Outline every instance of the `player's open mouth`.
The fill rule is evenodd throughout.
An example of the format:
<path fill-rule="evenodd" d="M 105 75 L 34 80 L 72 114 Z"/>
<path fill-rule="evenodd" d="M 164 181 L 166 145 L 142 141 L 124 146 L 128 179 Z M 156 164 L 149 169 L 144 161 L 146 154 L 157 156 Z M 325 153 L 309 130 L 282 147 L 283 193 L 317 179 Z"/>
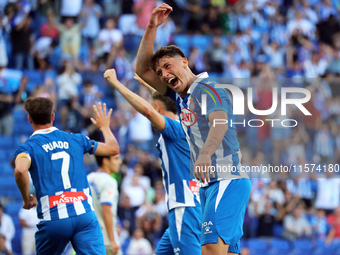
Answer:
<path fill-rule="evenodd" d="M 169 79 L 168 82 L 168 83 L 172 85 L 172 87 L 176 87 L 176 84 L 177 86 L 179 82 L 177 81 L 179 81 L 177 77 L 173 77 Z"/>

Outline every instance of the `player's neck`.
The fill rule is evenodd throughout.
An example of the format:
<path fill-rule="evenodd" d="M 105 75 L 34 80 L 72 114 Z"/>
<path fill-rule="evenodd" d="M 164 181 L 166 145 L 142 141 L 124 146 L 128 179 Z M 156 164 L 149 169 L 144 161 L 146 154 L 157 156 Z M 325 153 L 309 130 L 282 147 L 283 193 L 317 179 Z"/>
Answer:
<path fill-rule="evenodd" d="M 174 112 L 164 111 L 164 115 L 163 113 L 162 115 L 167 117 L 171 119 L 178 119 L 178 115 L 173 113 Z"/>
<path fill-rule="evenodd" d="M 41 125 L 36 124 L 32 124 L 33 130 L 34 132 L 40 130 L 49 128 L 53 127 L 53 124 L 51 123 L 47 124 Z"/>
<path fill-rule="evenodd" d="M 110 173 L 109 169 L 103 168 L 105 167 L 99 167 L 97 171 L 98 172 L 104 172 L 108 174 L 110 174 Z"/>

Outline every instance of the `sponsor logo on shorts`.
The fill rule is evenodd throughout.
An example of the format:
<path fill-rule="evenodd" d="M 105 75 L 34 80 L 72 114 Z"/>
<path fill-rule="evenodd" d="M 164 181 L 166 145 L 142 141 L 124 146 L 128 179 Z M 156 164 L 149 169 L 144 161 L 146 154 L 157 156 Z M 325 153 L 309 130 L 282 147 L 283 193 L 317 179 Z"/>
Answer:
<path fill-rule="evenodd" d="M 209 234 L 213 232 L 210 230 L 212 225 L 214 224 L 210 221 L 207 222 L 205 222 L 202 224 L 202 228 L 204 228 L 204 232 L 205 230 L 204 234 Z"/>
<path fill-rule="evenodd" d="M 174 255 L 179 255 L 181 250 L 179 249 L 181 248 L 178 247 L 174 248 L 173 252 L 174 250 Z"/>
<path fill-rule="evenodd" d="M 194 181 L 189 181 L 189 187 L 192 193 L 197 194 L 199 193 L 199 186 L 198 182 Z"/>
<path fill-rule="evenodd" d="M 49 198 L 49 202 L 50 208 L 51 208 L 60 204 L 62 204 L 73 203 L 79 201 L 83 201 L 87 199 L 87 198 L 83 191 L 73 192 L 68 191 L 58 195 L 50 196 Z"/>

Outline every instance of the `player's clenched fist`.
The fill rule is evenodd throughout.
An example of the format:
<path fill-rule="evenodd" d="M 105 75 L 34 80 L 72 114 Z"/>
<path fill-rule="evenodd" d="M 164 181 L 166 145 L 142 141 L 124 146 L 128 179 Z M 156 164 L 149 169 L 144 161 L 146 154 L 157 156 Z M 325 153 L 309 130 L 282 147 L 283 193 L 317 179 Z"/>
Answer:
<path fill-rule="evenodd" d="M 118 81 L 115 69 L 110 69 L 106 70 L 104 74 L 104 78 L 108 80 L 109 84 L 110 83 L 113 87 L 117 81 L 118 83 Z"/>
<path fill-rule="evenodd" d="M 149 23 L 148 26 L 151 27 L 157 27 L 161 25 L 166 19 L 172 10 L 172 7 L 167 4 L 162 4 L 154 9 L 150 17 Z"/>

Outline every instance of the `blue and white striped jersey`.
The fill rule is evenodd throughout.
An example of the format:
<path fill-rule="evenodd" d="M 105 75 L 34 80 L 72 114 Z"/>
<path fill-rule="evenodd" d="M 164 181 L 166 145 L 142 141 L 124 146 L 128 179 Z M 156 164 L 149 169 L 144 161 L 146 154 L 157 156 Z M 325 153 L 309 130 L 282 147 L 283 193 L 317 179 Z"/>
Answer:
<path fill-rule="evenodd" d="M 176 120 L 163 116 L 165 120 L 165 128 L 161 133 L 157 146 L 162 166 L 163 182 L 166 193 L 166 199 L 168 210 L 178 207 L 193 207 L 199 205 L 199 188 L 198 184 L 190 175 L 190 151 L 186 136 L 182 128 L 179 120 Z"/>
<path fill-rule="evenodd" d="M 228 115 L 228 129 L 222 142 L 211 158 L 211 164 L 215 169 L 215 178 L 210 178 L 212 182 L 221 179 L 235 179 L 248 178 L 248 175 L 244 172 L 240 171 L 241 167 L 241 153 L 237 136 L 235 125 L 229 125 L 233 121 L 233 115 L 232 104 L 226 89 L 215 88 L 216 82 L 208 77 L 208 73 L 202 73 L 189 88 L 187 96 L 184 99 L 174 92 L 170 92 L 170 97 L 176 100 L 177 109 L 180 115 L 182 126 L 186 134 L 187 139 L 190 145 L 190 163 L 190 169 L 193 177 L 194 164 L 196 161 L 199 153 L 208 136 L 211 125 L 208 119 L 208 117 L 211 112 L 221 110 L 227 112 Z M 202 95 L 205 95 L 207 104 L 206 114 L 204 116 L 201 112 L 202 104 Z"/>
<path fill-rule="evenodd" d="M 61 131 L 54 127 L 49 128 L 36 131 L 25 143 L 20 145 L 15 154 L 15 158 L 24 157 L 30 159 L 31 165 L 29 170 L 35 187 L 38 204 L 37 208 L 38 218 L 42 220 L 53 220 L 66 218 L 76 216 L 93 210 L 91 193 L 84 168 L 83 154 L 89 152 L 94 153 L 97 148 L 98 143 L 80 134 L 73 134 Z"/>

